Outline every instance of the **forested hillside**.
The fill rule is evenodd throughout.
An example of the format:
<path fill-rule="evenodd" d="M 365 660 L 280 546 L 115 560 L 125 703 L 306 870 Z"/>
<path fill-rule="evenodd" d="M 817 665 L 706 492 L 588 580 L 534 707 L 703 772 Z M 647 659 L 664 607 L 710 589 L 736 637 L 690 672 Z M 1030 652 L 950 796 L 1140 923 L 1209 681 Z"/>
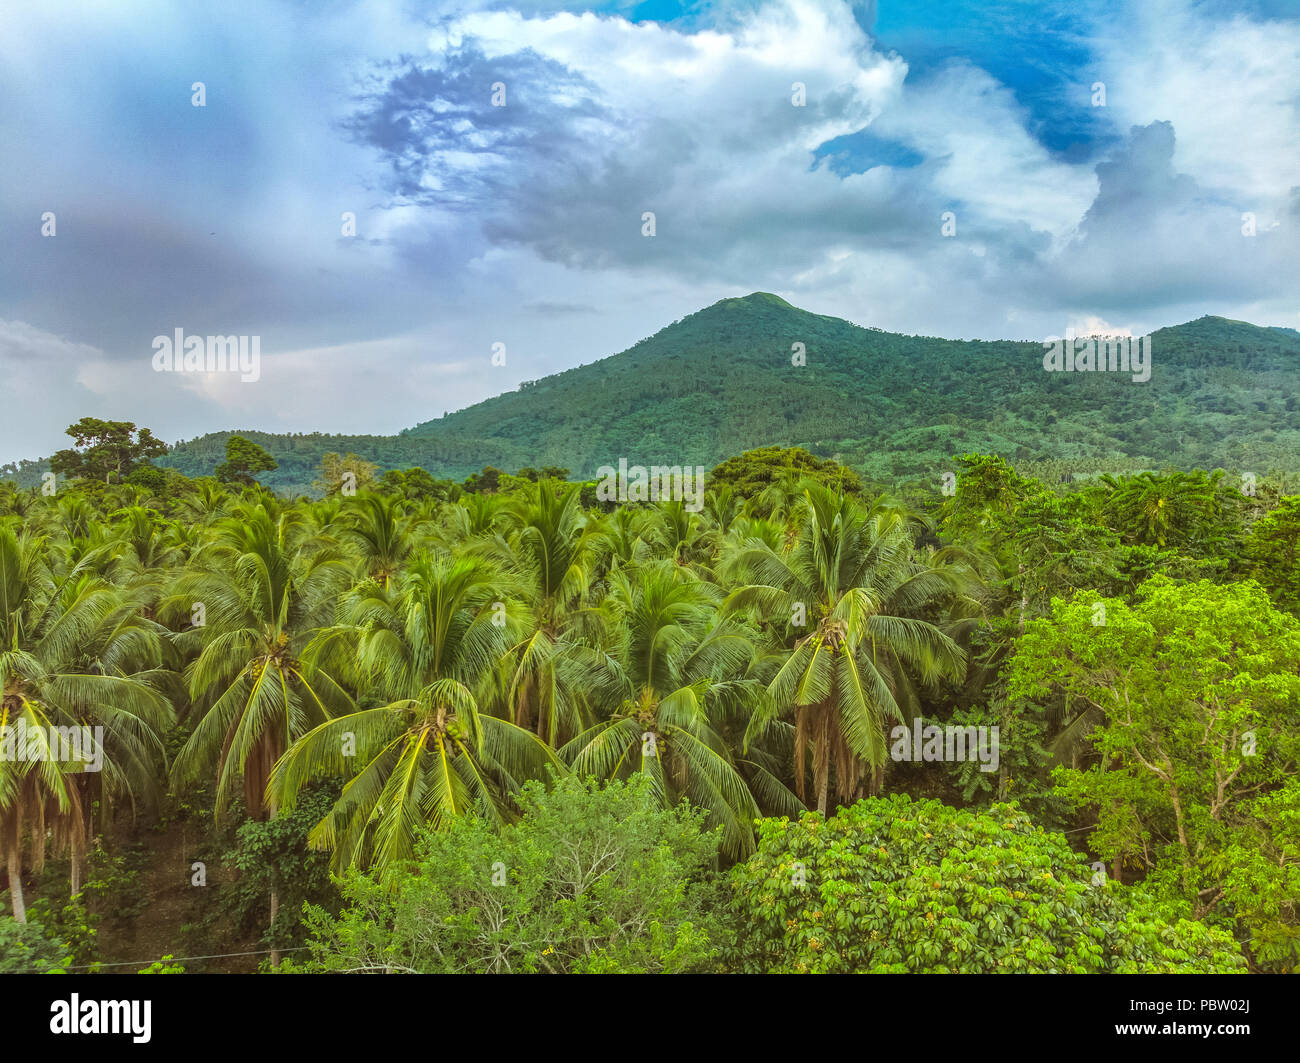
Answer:
<path fill-rule="evenodd" d="M 1041 343 L 958 341 L 886 333 L 800 310 L 773 295 L 758 293 L 742 299 L 725 300 L 670 326 L 616 357 L 573 370 L 408 431 L 436 447 L 458 439 L 481 439 L 516 447 L 506 465 L 557 463 L 585 476 L 621 454 L 640 461 L 689 461 L 710 466 L 732 454 L 770 443 L 804 446 L 816 454 L 835 457 L 876 481 L 932 475 L 955 451 L 997 452 L 1020 463 L 1052 462 L 1077 471 L 1122 471 L 1122 467 L 1160 467 L 1176 455 L 1178 466 L 1300 470 L 1300 334 L 1209 317 L 1154 333 L 1152 381 L 1136 384 L 1128 373 L 1045 373 Z M 792 344 L 806 345 L 806 366 L 792 365 Z"/>
<path fill-rule="evenodd" d="M 421 466 L 436 476 L 460 479 L 484 467 L 559 466 L 589 480 L 600 466 L 618 461 L 712 466 L 749 448 L 772 444 L 799 446 L 843 462 L 878 484 L 935 478 L 954 452 L 998 453 L 1049 479 L 1066 473 L 1121 472 L 1175 465 L 1294 477 L 1300 464 L 1300 333 L 1209 316 L 1152 334 L 1152 380 L 1137 384 L 1128 373 L 1046 373 L 1041 343 L 955 340 L 891 334 L 797 309 L 776 296 L 758 293 L 720 302 L 669 326 L 618 355 L 525 385 L 521 388 L 394 436 L 280 435 L 236 428 L 275 456 L 280 467 L 259 480 L 287 492 L 308 492 L 325 452 L 354 453 L 384 469 Z M 180 444 L 158 462 L 191 476 L 210 475 L 223 458 L 228 433 L 216 433 Z M 23 487 L 38 483 L 42 463 L 31 463 L 17 477 Z M 804 344 L 806 365 L 793 365 L 793 344 Z"/>

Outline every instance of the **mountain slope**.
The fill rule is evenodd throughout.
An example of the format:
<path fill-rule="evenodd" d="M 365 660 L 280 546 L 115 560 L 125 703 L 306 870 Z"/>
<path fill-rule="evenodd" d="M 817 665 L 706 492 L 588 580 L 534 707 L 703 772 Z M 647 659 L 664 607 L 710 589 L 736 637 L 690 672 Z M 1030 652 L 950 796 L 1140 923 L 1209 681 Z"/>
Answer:
<path fill-rule="evenodd" d="M 270 450 L 282 468 L 261 478 L 272 486 L 302 490 L 310 482 L 322 452 L 353 451 L 387 468 L 420 465 L 436 475 L 460 478 L 489 464 L 509 470 L 550 465 L 568 467 L 575 478 L 593 478 L 605 464 L 683 464 L 711 466 L 746 449 L 769 444 L 802 445 L 821 455 L 835 455 L 876 481 L 937 477 L 955 452 L 997 452 L 1033 471 L 1114 471 L 1170 465 L 1252 471 L 1300 471 L 1300 333 L 1209 316 L 1152 334 L 1152 378 L 1143 384 L 1122 373 L 1048 373 L 1043 368 L 1043 344 L 1011 341 L 960 341 L 888 333 L 799 309 L 772 294 L 759 293 L 713 304 L 610 358 L 548 377 L 391 437 L 245 434 Z M 222 459 L 226 432 L 180 444 L 163 460 L 190 475 L 209 474 Z M 804 344 L 806 365 L 792 365 L 793 344 Z"/>
<path fill-rule="evenodd" d="M 409 430 L 403 437 L 428 441 L 431 447 L 481 439 L 515 454 L 506 466 L 560 464 L 585 477 L 625 456 L 630 463 L 713 464 L 744 449 L 770 443 L 799 444 L 846 461 L 875 479 L 933 475 L 954 451 L 993 451 L 1029 463 L 1055 460 L 1104 471 L 1120 466 L 1176 464 L 1252 468 L 1300 468 L 1300 413 L 1293 398 L 1300 383 L 1300 334 L 1210 316 L 1153 334 L 1152 379 L 1137 384 L 1128 373 L 1046 373 L 1041 343 L 949 340 L 891 334 L 797 309 L 775 296 L 761 293 L 717 303 L 663 330 L 617 356 L 558 375 Z M 792 365 L 792 344 L 806 348 L 806 366 Z"/>

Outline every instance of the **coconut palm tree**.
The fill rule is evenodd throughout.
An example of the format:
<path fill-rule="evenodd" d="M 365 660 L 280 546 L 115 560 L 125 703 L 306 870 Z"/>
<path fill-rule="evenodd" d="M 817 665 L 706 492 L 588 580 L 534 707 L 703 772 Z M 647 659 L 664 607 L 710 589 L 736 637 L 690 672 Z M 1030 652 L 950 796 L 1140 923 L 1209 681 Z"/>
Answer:
<path fill-rule="evenodd" d="M 1106 516 L 1120 533 L 1138 542 L 1164 547 L 1172 540 L 1177 543 L 1193 539 L 1218 517 L 1221 508 L 1217 495 L 1218 485 L 1224 474 L 1221 469 L 1209 474 L 1199 471 L 1191 473 L 1178 472 L 1164 473 L 1144 472 L 1132 477 L 1118 478 L 1103 475 L 1102 481 L 1110 491 L 1103 505 Z"/>
<path fill-rule="evenodd" d="M 704 504 L 705 511 L 711 519 L 719 536 L 724 536 L 730 531 L 733 524 L 742 514 L 743 501 L 730 484 L 725 484 L 713 488 L 707 493 Z"/>
<path fill-rule="evenodd" d="M 703 566 L 712 559 L 714 547 L 714 537 L 706 526 L 706 520 L 700 515 L 687 510 L 682 500 L 660 502 L 655 508 L 650 529 L 650 537 L 658 555 L 671 557 L 679 564 L 695 563 Z"/>
<path fill-rule="evenodd" d="M 963 592 L 969 577 L 965 567 L 927 564 L 913 559 L 915 524 L 893 506 L 869 512 L 855 500 L 814 484 L 806 484 L 800 532 L 792 550 L 779 550 L 760 540 L 751 540 L 730 562 L 741 585 L 728 599 L 729 610 L 754 610 L 783 629 L 790 648 L 768 687 L 771 697 L 754 715 L 748 742 L 779 713 L 792 712 L 795 720 L 794 775 L 800 797 L 805 794 L 806 756 L 811 753 L 811 774 L 819 812 L 826 813 L 833 773 L 837 796 L 847 801 L 855 795 L 864 764 L 873 771 L 872 786 L 878 788 L 887 750 L 885 732 L 887 721 L 905 721 L 905 707 L 914 707 L 913 672 L 924 682 L 963 676 L 966 656 L 954 640 L 925 616 Z"/>
<path fill-rule="evenodd" d="M 565 486 L 544 480 L 521 495 L 520 501 L 503 513 L 503 522 L 510 530 L 508 536 L 499 536 L 482 552 L 495 557 L 517 577 L 521 601 L 527 608 L 523 638 L 502 657 L 509 720 L 532 730 L 554 748 L 590 723 L 582 688 L 587 677 L 573 651 L 583 637 L 598 628 L 594 611 L 583 607 L 592 581 L 594 535 L 582 515 L 579 485 Z"/>
<path fill-rule="evenodd" d="M 342 517 L 344 527 L 342 538 L 359 558 L 363 577 L 377 580 L 387 587 L 411 552 L 413 544 L 404 515 L 405 503 L 400 497 L 367 492 L 352 498 Z"/>
<path fill-rule="evenodd" d="M 271 768 L 292 742 L 331 714 L 351 706 L 351 698 L 327 672 L 307 667 L 300 655 L 349 577 L 346 564 L 340 555 L 316 547 L 287 512 L 275 518 L 260 504 L 217 524 L 214 541 L 161 605 L 163 616 L 185 624 L 199 622 L 177 636 L 185 645 L 197 645 L 199 655 L 187 668 L 188 689 L 198 723 L 173 764 L 173 780 L 179 787 L 216 774 L 216 811 L 226 808 L 236 780 L 242 776 L 246 808 L 252 816 L 275 815 L 276 808 L 263 800 Z"/>
<path fill-rule="evenodd" d="M 595 572 L 602 580 L 609 573 L 620 568 L 635 566 L 651 558 L 652 547 L 649 541 L 651 534 L 649 527 L 652 518 L 647 511 L 632 506 L 621 506 L 610 514 L 597 518 L 591 526 L 596 560 Z"/>
<path fill-rule="evenodd" d="M 222 515 L 231 501 L 230 496 L 224 486 L 214 479 L 206 477 L 193 482 L 190 489 L 178 499 L 178 507 L 187 524 L 209 527 Z"/>
<path fill-rule="evenodd" d="M 341 622 L 318 633 L 310 652 L 321 667 L 335 668 L 372 694 L 360 709 L 318 725 L 293 744 L 275 768 L 268 786 L 268 800 L 290 809 L 307 783 L 325 774 L 349 778 L 335 806 L 308 836 L 312 846 L 332 850 L 334 867 L 370 867 L 382 875 L 413 856 L 417 832 L 423 826 L 442 828 L 457 816 L 478 814 L 503 823 L 511 814 L 509 798 L 525 780 L 563 767 L 550 749 L 527 730 L 480 711 L 479 691 L 520 633 L 521 618 L 505 591 L 509 583 L 489 561 L 473 557 L 431 559 L 416 556 L 392 588 L 368 582 L 347 597 Z"/>
<path fill-rule="evenodd" d="M 235 516 L 218 523 L 212 547 L 201 554 L 196 567 L 177 582 L 177 590 L 162 603 L 163 616 L 188 619 L 194 626 L 177 636 L 187 647 L 194 641 L 202 648 L 187 670 L 190 699 L 199 719 L 171 769 L 173 784 L 179 788 L 216 774 L 216 814 L 226 809 L 236 780 L 242 777 L 246 810 L 256 818 L 272 818 L 278 813 L 274 801 L 266 802 L 266 784 L 274 765 L 292 741 L 335 712 L 345 711 L 353 705 L 347 693 L 327 672 L 304 665 L 300 655 L 314 629 L 348 581 L 348 567 L 340 555 L 315 543 L 287 510 L 274 517 L 265 504 L 239 504 Z M 278 894 L 271 892 L 270 921 L 274 924 L 278 911 Z M 279 951 L 271 952 L 272 965 L 278 965 Z"/>
<path fill-rule="evenodd" d="M 745 773 L 756 780 L 769 812 L 794 813 L 801 807 L 795 797 L 758 760 L 738 764 L 722 734 L 727 722 L 739 718 L 743 725 L 765 697 L 761 683 L 745 675 L 755 653 L 753 634 L 735 622 L 716 620 L 720 591 L 672 562 L 662 561 L 614 574 L 605 607 L 609 613 L 610 644 L 587 655 L 595 687 L 601 691 L 605 718 L 567 743 L 559 752 L 576 774 L 606 779 L 642 773 L 651 778 L 655 792 L 667 808 L 684 798 L 712 813 L 711 822 L 722 829 L 724 851 L 741 858 L 754 848 L 753 822 L 761 812 Z"/>
<path fill-rule="evenodd" d="M 43 863 L 47 826 L 53 829 L 56 845 L 72 849 L 72 893 L 78 892 L 88 824 L 89 798 L 93 793 L 148 793 L 162 761 L 161 733 L 170 721 L 171 706 L 157 687 L 161 653 L 158 627 L 140 618 L 138 601 L 93 574 L 99 558 L 89 555 L 64 573 L 52 570 L 42 541 L 18 538 L 10 529 L 0 529 L 0 736 L 21 722 L 29 759 L 0 758 L 0 826 L 15 917 L 24 920 L 20 844 L 23 821 L 32 822 L 37 864 Z M 99 762 L 100 775 L 92 784 L 81 764 L 61 758 L 51 746 L 52 728 L 86 727 L 95 745 L 82 756 Z"/>

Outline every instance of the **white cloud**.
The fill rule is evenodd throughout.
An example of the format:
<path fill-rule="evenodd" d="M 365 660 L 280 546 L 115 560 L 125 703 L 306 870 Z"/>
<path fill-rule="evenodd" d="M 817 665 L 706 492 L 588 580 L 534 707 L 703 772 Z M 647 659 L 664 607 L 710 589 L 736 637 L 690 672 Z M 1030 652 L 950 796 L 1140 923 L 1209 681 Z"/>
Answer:
<path fill-rule="evenodd" d="M 0 462 L 42 456 L 70 444 L 62 429 L 88 414 L 88 404 L 98 401 L 110 384 L 112 368 L 99 348 L 69 340 L 22 321 L 0 319 L 0 379 L 3 383 L 3 403 L 0 409 Z"/>
<path fill-rule="evenodd" d="M 1295 327 L 1298 269 L 1300 23 L 1216 17 L 1191 0 L 1134 0 L 1121 12 L 1096 8 L 1095 63 L 1077 72 L 1079 85 L 1106 80 L 1109 107 L 1096 117 L 1122 138 L 1101 169 L 1052 154 L 1012 90 L 969 61 L 909 73 L 908 56 L 883 52 L 840 0 L 780 0 L 709 8 L 715 25 L 636 23 L 611 15 L 555 13 L 544 0 L 488 11 L 489 0 L 441 6 L 435 30 L 396 0 L 366 0 L 307 15 L 286 5 L 195 13 L 162 4 L 127 19 L 102 2 L 84 32 L 71 4 L 53 0 L 37 13 L 10 14 L 0 41 L 0 131 L 13 154 L 0 169 L 0 224 L 14 236 L 0 253 L 0 366 L 7 389 L 0 458 L 43 455 L 65 444 L 61 428 L 85 414 L 137 421 L 170 440 L 222 428 L 390 432 L 561 369 L 608 355 L 718 298 L 769 289 L 806 308 L 896 330 L 936 335 L 1033 338 L 1092 320 L 1122 322 L 1136 333 L 1208 312 Z M 259 384 L 152 373 L 147 338 L 179 324 L 188 332 L 263 335 L 263 378 Z M 922 162 L 843 176 L 813 154 L 822 143 L 863 129 L 917 152 Z M 210 109 L 200 116 L 178 95 L 208 63 Z M 354 90 L 380 106 L 366 140 L 341 125 L 359 107 Z M 483 118 L 490 84 L 505 69 L 510 105 Z M 60 236 L 42 241 L 31 218 L 57 206 Z M 357 213 L 357 239 L 340 239 L 340 212 Z M 957 211 L 958 238 L 940 237 L 940 213 Z M 641 211 L 657 211 L 658 236 L 640 237 Z M 508 343 L 508 368 L 490 366 L 490 343 Z M 1243 210 L 1258 214 L 1254 240 L 1238 232 Z M 807 85 L 807 107 L 790 105 L 794 81 Z M 422 46 L 418 75 L 393 90 Z M 209 39 L 226 42 L 214 68 Z"/>
<path fill-rule="evenodd" d="M 1120 32 L 1098 25 L 1099 76 L 1107 83 L 1107 107 L 1123 126 L 1170 120 L 1178 134 L 1174 165 L 1204 185 L 1230 191 L 1238 197 L 1241 211 L 1276 207 L 1300 181 L 1300 21 L 1259 21 L 1242 14 L 1219 18 L 1189 0 L 1131 0 Z"/>

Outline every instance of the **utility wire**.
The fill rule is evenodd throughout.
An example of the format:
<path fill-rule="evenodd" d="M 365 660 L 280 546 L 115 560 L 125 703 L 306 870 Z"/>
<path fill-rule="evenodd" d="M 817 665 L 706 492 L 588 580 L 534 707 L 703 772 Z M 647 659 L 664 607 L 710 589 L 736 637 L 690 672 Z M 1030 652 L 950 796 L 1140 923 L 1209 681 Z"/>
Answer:
<path fill-rule="evenodd" d="M 269 954 L 274 951 L 278 951 L 282 953 L 308 950 L 308 946 L 297 947 L 275 950 L 271 949 L 222 954 L 216 954 L 204 956 L 170 957 L 168 962 L 190 961 Z M 117 961 L 109 963 L 98 963 L 79 965 L 69 965 L 66 969 L 72 970 L 96 967 L 131 966 L 149 965 L 156 962 L 163 962 L 162 958 L 154 960 L 132 961 Z"/>

